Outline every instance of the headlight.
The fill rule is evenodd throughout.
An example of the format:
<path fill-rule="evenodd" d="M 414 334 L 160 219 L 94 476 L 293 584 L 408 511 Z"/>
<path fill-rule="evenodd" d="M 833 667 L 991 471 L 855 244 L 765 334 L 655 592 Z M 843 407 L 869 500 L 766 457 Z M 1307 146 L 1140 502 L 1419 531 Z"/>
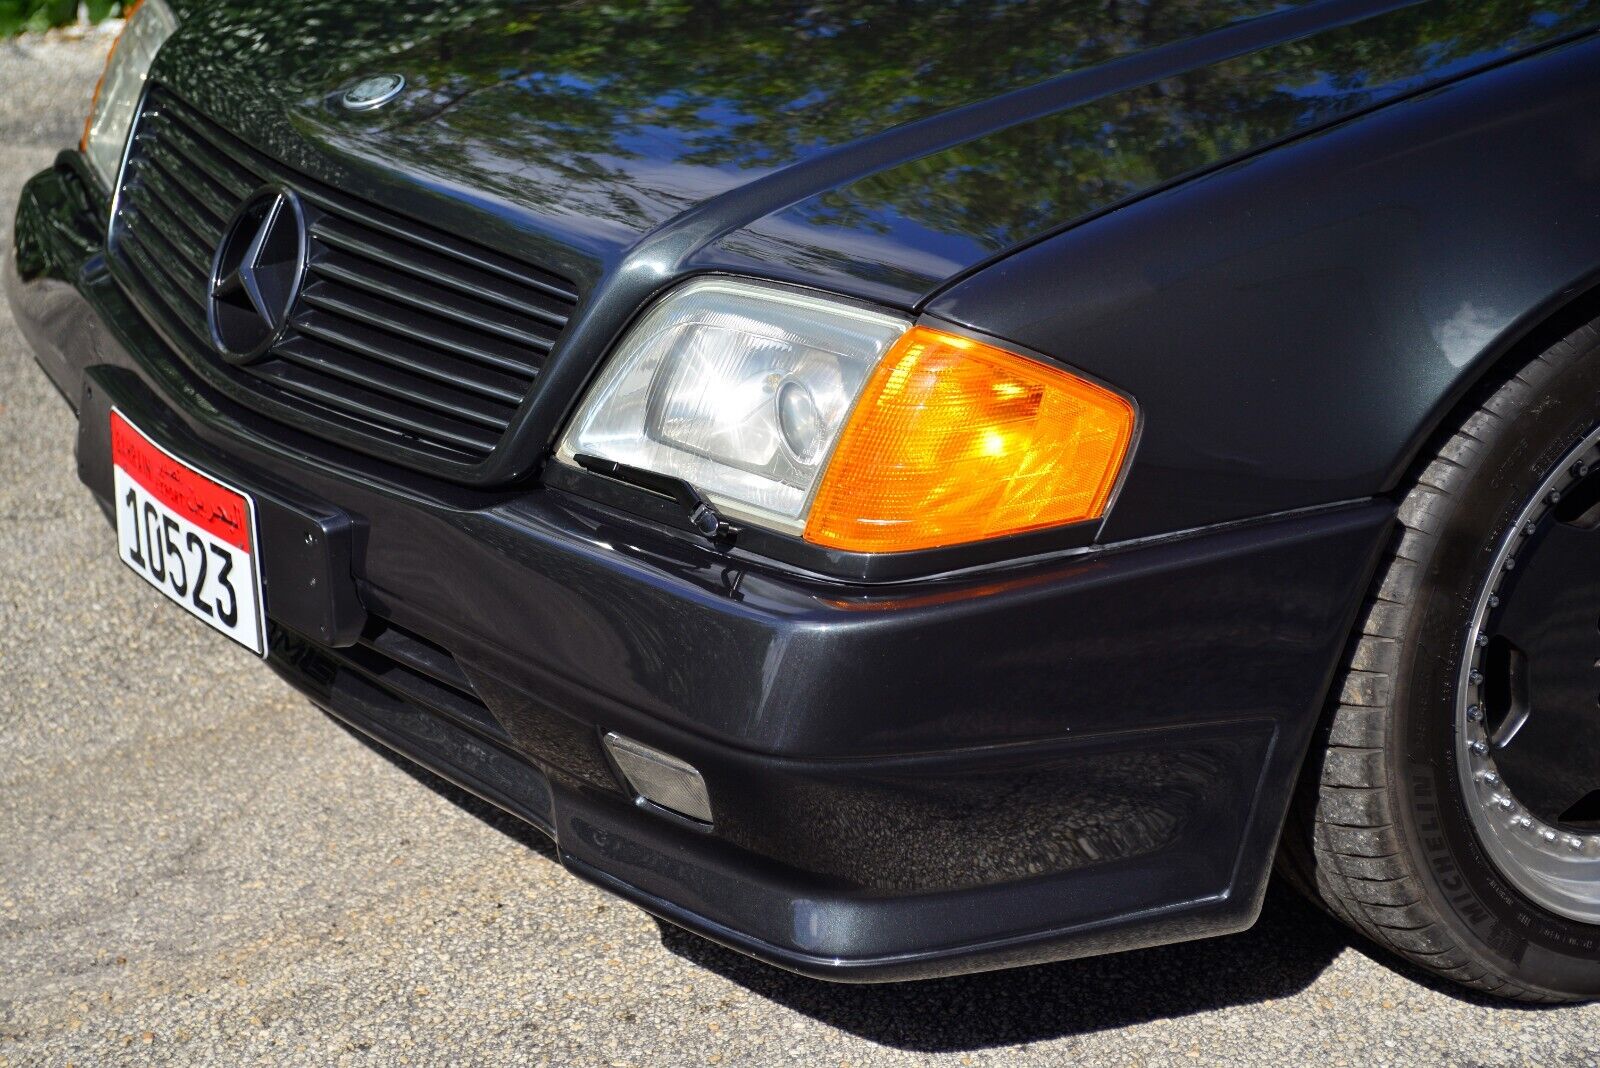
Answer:
<path fill-rule="evenodd" d="M 866 379 L 886 351 L 910 324 L 906 320 L 791 289 L 726 279 L 705 279 L 689 282 L 656 305 L 627 336 L 592 389 L 564 439 L 559 454 L 566 461 L 583 453 L 683 479 L 731 514 L 779 530 L 797 532 L 803 527 L 805 508 L 839 432 Z"/>
<path fill-rule="evenodd" d="M 562 438 L 557 457 L 570 464 L 589 456 L 685 481 L 728 515 L 846 552 L 891 552 L 938 547 L 1086 520 L 1103 514 L 1131 443 L 1136 420 L 1130 400 L 1054 366 L 974 340 L 919 326 L 897 316 L 782 286 L 724 278 L 690 281 L 664 298 L 625 336 Z"/>
<path fill-rule="evenodd" d="M 177 20 L 164 0 L 143 0 L 132 10 L 108 57 L 104 71 L 95 90 L 80 147 L 108 190 L 114 188 L 127 139 L 146 76 L 159 48 L 177 27 Z"/>

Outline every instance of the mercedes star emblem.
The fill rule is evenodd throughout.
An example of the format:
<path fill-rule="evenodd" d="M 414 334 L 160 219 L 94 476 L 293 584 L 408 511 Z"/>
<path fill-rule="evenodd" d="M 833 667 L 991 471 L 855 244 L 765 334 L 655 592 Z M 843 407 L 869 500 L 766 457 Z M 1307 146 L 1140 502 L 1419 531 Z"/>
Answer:
<path fill-rule="evenodd" d="M 406 83 L 404 77 L 398 74 L 388 73 L 364 78 L 345 90 L 341 98 L 345 108 L 356 111 L 363 111 L 377 108 L 393 99 L 401 93 Z"/>
<path fill-rule="evenodd" d="M 267 187 L 250 196 L 234 215 L 225 232 L 212 264 L 208 320 L 214 344 L 226 359 L 238 364 L 262 355 L 283 332 L 302 280 L 306 256 L 306 232 L 302 210 L 294 193 L 279 187 Z"/>

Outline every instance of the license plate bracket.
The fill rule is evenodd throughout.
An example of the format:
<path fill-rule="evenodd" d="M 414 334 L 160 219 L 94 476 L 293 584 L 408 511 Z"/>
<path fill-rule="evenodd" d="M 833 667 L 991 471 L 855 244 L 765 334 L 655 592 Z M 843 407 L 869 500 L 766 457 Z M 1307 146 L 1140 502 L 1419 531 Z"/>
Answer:
<path fill-rule="evenodd" d="M 319 492 L 314 469 L 283 469 L 272 452 L 255 444 L 256 428 L 222 419 L 229 443 L 239 447 L 224 452 L 178 417 L 171 401 L 156 398 L 142 379 L 126 368 L 102 364 L 86 369 L 76 405 L 79 421 L 76 449 L 78 477 L 90 490 L 115 526 L 114 472 L 110 439 L 110 409 L 116 408 L 158 445 L 223 483 L 249 495 L 255 505 L 263 593 L 270 611 L 267 641 L 270 646 L 279 627 L 326 646 L 347 647 L 358 641 L 368 622 L 362 589 L 367 523 L 345 507 L 330 504 L 331 492 Z M 205 407 L 174 384 L 173 395 L 201 410 Z M 363 489 L 339 484 L 338 493 L 360 494 Z M 339 480 L 331 476 L 324 481 L 330 487 Z"/>
<path fill-rule="evenodd" d="M 266 655 L 266 627 L 255 501 L 251 495 L 210 475 L 159 445 L 115 406 L 109 412 L 114 511 L 120 558 L 130 569 L 194 617 L 260 656 Z"/>

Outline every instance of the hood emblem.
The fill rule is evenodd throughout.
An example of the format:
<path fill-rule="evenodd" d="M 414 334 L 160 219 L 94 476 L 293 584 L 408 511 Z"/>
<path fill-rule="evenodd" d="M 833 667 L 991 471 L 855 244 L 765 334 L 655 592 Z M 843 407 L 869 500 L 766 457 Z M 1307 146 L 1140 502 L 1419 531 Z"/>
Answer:
<path fill-rule="evenodd" d="M 341 99 L 346 110 L 363 111 L 378 108 L 398 96 L 406 86 L 405 78 L 399 74 L 387 73 L 361 79 L 342 93 Z"/>
<path fill-rule="evenodd" d="M 208 320 L 213 343 L 227 360 L 240 365 L 261 356 L 283 334 L 303 277 L 307 242 L 303 213 L 295 195 L 287 189 L 270 185 L 249 197 L 230 220 L 212 263 Z"/>

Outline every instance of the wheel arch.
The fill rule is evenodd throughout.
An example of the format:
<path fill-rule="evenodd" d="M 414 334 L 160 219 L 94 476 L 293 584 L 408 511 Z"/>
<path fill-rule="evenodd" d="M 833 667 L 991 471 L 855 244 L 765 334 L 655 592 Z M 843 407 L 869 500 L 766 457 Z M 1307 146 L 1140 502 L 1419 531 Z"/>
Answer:
<path fill-rule="evenodd" d="M 1530 361 L 1580 327 L 1600 316 L 1600 264 L 1593 271 L 1555 292 L 1482 347 L 1449 390 L 1441 394 L 1436 405 L 1417 426 L 1407 447 L 1396 459 L 1395 467 L 1379 492 L 1389 494 L 1403 492 L 1429 460 L 1437 446 L 1453 434 L 1469 413 L 1477 409 L 1483 400 Z"/>

